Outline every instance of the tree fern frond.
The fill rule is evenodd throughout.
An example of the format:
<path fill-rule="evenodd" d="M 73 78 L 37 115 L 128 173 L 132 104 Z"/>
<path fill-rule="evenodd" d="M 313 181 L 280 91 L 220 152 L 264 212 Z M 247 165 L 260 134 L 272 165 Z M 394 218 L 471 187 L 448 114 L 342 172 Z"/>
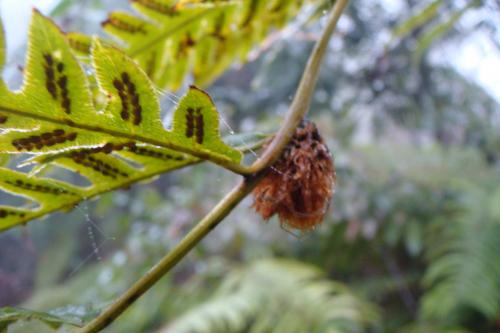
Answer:
<path fill-rule="evenodd" d="M 253 304 L 253 299 L 247 300 L 238 295 L 229 295 L 226 297 L 207 301 L 182 317 L 166 330 L 161 330 L 160 332 L 226 332 L 238 332 L 248 325 L 254 310 L 259 304 Z"/>
<path fill-rule="evenodd" d="M 26 154 L 34 155 L 30 162 L 59 166 L 84 176 L 92 184 L 86 188 L 46 178 L 42 178 L 5 168 L 0 168 L 0 188 L 15 195 L 23 196 L 37 203 L 38 207 L 28 206 L 18 207 L 0 206 L 0 231 L 60 209 L 69 209 L 82 200 L 116 188 L 126 187 L 135 182 L 206 159 L 222 164 L 238 164 L 243 152 L 224 143 L 219 135 L 219 118 L 213 102 L 205 92 L 192 86 L 174 111 L 172 130 L 165 130 L 161 122 L 158 98 L 146 74 L 127 56 L 119 50 L 94 39 L 92 47 L 92 62 L 96 75 L 89 78 L 97 83 L 96 96 L 104 101 L 96 103 L 87 76 L 70 47 L 66 37 L 57 26 L 38 12 L 34 10 L 31 23 L 25 78 L 21 90 L 14 92 L 9 91 L 0 79 L 0 153 L 12 156 Z M 0 37 L 0 66 L 5 56 L 3 33 Z"/>
<path fill-rule="evenodd" d="M 270 259 L 256 262 L 232 273 L 224 280 L 212 299 L 200 306 L 193 309 L 160 331 L 164 333 L 175 332 L 283 332 L 361 332 L 366 325 L 374 323 L 377 319 L 377 315 L 373 308 L 354 296 L 345 286 L 330 280 L 326 280 L 318 269 L 299 262 L 287 260 Z"/>
<path fill-rule="evenodd" d="M 263 40 L 272 28 L 279 28 L 297 14 L 304 0 L 225 0 L 204 1 L 194 0 L 177 1 L 165 0 L 133 0 L 132 7 L 146 18 L 142 18 L 120 11 L 112 12 L 103 23 L 104 30 L 125 43 L 126 53 L 134 57 L 155 83 L 162 88 L 177 89 L 182 83 L 188 73 L 193 72 L 196 84 L 206 85 L 227 69 L 236 58 L 244 59 L 255 44 Z"/>
<path fill-rule="evenodd" d="M 441 221 L 446 224 L 453 223 L 453 227 L 446 226 L 439 229 L 433 229 L 429 244 L 428 256 L 430 261 L 430 266 L 424 278 L 424 286 L 429 289 L 424 295 L 422 305 L 422 315 L 424 319 L 445 319 L 454 323 L 460 323 L 459 309 L 465 306 L 471 307 L 488 318 L 495 319 L 500 311 L 500 287 L 499 283 L 500 271 L 500 214 L 495 210 L 498 204 L 498 188 L 493 190 L 470 186 L 464 204 L 464 211 L 462 215 L 451 221 Z M 432 248 L 435 243 L 441 245 L 436 249 Z"/>
<path fill-rule="evenodd" d="M 403 328 L 399 333 L 469 333 L 469 331 L 463 328 L 458 327 L 448 328 L 444 328 L 438 325 L 429 323 L 415 323 L 417 324 L 412 324 Z"/>

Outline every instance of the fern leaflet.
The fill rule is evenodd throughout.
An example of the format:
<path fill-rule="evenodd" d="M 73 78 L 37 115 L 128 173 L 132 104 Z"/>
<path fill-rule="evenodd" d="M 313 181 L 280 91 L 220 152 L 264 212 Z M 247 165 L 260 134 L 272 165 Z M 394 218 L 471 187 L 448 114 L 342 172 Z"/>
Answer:
<path fill-rule="evenodd" d="M 132 6 L 142 17 L 135 16 L 121 11 L 112 12 L 103 23 L 104 30 L 124 43 L 125 51 L 135 59 L 158 86 L 163 88 L 176 89 L 181 85 L 187 74 L 192 72 L 196 84 L 206 85 L 228 68 L 235 59 L 245 59 L 254 45 L 264 39 L 272 28 L 279 28 L 296 15 L 303 4 L 304 0 L 213 0 L 209 1 L 191 0 L 178 1 L 166 0 L 132 0 Z M 73 44 L 81 51 L 87 49 L 89 44 L 81 35 L 77 35 Z"/>
<path fill-rule="evenodd" d="M 77 60 L 65 36 L 56 25 L 35 10 L 32 17 L 25 77 L 21 90 L 14 92 L 8 90 L 4 82 L 0 80 L 0 152 L 12 156 L 30 154 L 35 156 L 28 162 L 44 165 L 48 164 L 68 169 L 87 178 L 91 185 L 82 187 L 5 168 L 0 168 L 0 188 L 17 196 L 23 196 L 38 205 L 21 207 L 0 206 L 0 230 L 9 228 L 56 210 L 69 209 L 82 200 L 116 188 L 126 187 L 135 182 L 206 159 L 222 164 L 229 163 L 237 164 L 241 160 L 242 152 L 222 142 L 219 132 L 219 118 L 213 102 L 205 92 L 193 86 L 181 100 L 174 113 L 172 130 L 165 130 L 161 121 L 158 98 L 146 74 L 127 56 L 116 48 L 94 40 L 92 46 L 92 60 L 94 75 L 88 75 Z M 2 66 L 5 58 L 3 32 L 0 38 L 0 61 Z"/>

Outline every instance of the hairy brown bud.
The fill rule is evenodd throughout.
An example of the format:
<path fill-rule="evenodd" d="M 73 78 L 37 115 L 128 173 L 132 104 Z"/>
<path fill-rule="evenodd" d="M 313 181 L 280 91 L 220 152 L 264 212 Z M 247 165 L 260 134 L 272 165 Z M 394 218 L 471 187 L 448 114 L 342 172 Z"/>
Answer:
<path fill-rule="evenodd" d="M 330 200 L 333 194 L 336 177 L 334 163 L 327 147 L 319 134 L 315 124 L 309 121 L 303 121 L 296 131 L 292 139 L 285 149 L 280 159 L 274 164 L 253 191 L 254 199 L 253 207 L 266 220 L 278 213 L 281 225 L 303 230 L 309 230 L 321 223 L 329 205 Z"/>

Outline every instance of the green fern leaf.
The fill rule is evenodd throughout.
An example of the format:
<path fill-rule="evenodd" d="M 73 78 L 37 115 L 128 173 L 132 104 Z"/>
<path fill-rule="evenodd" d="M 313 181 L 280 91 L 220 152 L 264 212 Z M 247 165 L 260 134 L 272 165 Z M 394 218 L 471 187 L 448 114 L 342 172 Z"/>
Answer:
<path fill-rule="evenodd" d="M 152 80 L 161 88 L 177 89 L 182 83 L 188 73 L 193 73 L 196 84 L 204 85 L 212 81 L 233 63 L 235 59 L 245 59 L 252 48 L 266 37 L 272 28 L 279 28 L 296 15 L 304 2 L 300 0 L 218 0 L 210 1 L 188 0 L 181 1 L 161 0 L 133 0 L 132 7 L 146 18 L 134 16 L 120 11 L 112 12 L 103 23 L 104 30 L 124 43 L 126 53 L 134 57 Z"/>
<path fill-rule="evenodd" d="M 76 32 L 70 32 L 66 34 L 66 36 L 67 40 L 72 49 L 77 55 L 82 56 L 88 56 L 90 54 L 92 46 L 92 38 L 82 33 Z"/>
<path fill-rule="evenodd" d="M 202 103 L 199 90 L 193 86 L 180 104 L 186 106 L 192 99 L 198 102 L 192 107 L 203 110 L 198 122 L 191 123 L 200 134 L 196 138 L 189 137 L 189 132 L 164 131 L 160 120 L 158 99 L 146 75 L 135 65 L 133 61 L 117 49 L 94 41 L 92 57 L 97 74 L 97 82 L 106 101 L 106 108 L 102 110 L 95 110 L 85 74 L 70 50 L 67 40 L 55 25 L 37 12 L 34 12 L 30 33 L 30 42 L 25 81 L 20 92 L 5 92 L 0 103 L 1 110 L 12 114 L 2 126 L 7 135 L 2 135 L 0 146 L 2 151 L 12 153 L 29 151 L 35 153 L 53 152 L 75 147 L 93 147 L 107 142 L 111 136 L 119 138 L 123 141 L 135 140 L 170 148 L 206 158 L 212 155 L 217 159 L 238 162 L 241 158 L 241 152 L 224 144 L 219 137 L 218 130 L 208 127 L 218 123 L 218 114 L 208 96 Z M 189 106 L 175 110 L 175 118 L 182 116 L 189 118 Z M 25 132 L 26 128 L 31 131 L 28 137 Z"/>
<path fill-rule="evenodd" d="M 206 159 L 221 163 L 239 163 L 243 152 L 224 143 L 219 134 L 219 120 L 217 111 L 209 96 L 203 91 L 193 86 L 181 100 L 173 114 L 173 130 L 165 130 L 160 120 L 160 109 L 157 95 L 147 75 L 127 56 L 117 48 L 105 44 L 96 39 L 91 41 L 72 35 L 85 49 L 88 42 L 92 43 L 91 61 L 96 75 L 86 74 L 70 46 L 71 42 L 56 25 L 35 10 L 32 17 L 25 77 L 21 90 L 13 92 L 8 90 L 4 82 L 0 80 L 0 152 L 11 156 L 27 154 L 34 156 L 23 164 L 33 163 L 37 164 L 30 175 L 7 168 L 0 168 L 0 189 L 25 198 L 33 204 L 20 207 L 0 206 L 0 231 L 58 210 L 70 209 L 83 200 L 117 188 L 127 187 L 138 181 Z M 89 186 L 78 186 L 34 175 L 40 168 L 46 166 L 61 167 L 84 176 L 89 182 Z M 3 33 L 0 39 L 0 67 L 5 57 Z"/>
<path fill-rule="evenodd" d="M 482 188 L 468 184 L 464 204 L 464 213 L 452 221 L 444 221 L 431 231 L 429 241 L 428 254 L 430 265 L 423 280 L 424 286 L 429 289 L 424 295 L 422 303 L 422 318 L 431 320 L 443 319 L 452 324 L 460 324 L 462 319 L 460 309 L 466 306 L 472 308 L 486 317 L 493 320 L 497 317 L 500 310 L 500 286 L 498 282 L 500 275 L 500 215 L 496 214 L 493 207 L 498 207 L 497 197 L 498 189 Z M 449 223 L 453 223 L 453 227 L 449 227 Z"/>
<path fill-rule="evenodd" d="M 287 260 L 270 259 L 255 262 L 239 270 L 234 271 L 226 277 L 212 299 L 194 308 L 161 330 L 162 333 L 203 332 L 274 332 L 278 333 L 313 332 L 363 332 L 367 326 L 376 322 L 378 318 L 377 312 L 369 305 L 352 294 L 348 288 L 336 282 L 325 279 L 317 268 L 298 262 Z"/>

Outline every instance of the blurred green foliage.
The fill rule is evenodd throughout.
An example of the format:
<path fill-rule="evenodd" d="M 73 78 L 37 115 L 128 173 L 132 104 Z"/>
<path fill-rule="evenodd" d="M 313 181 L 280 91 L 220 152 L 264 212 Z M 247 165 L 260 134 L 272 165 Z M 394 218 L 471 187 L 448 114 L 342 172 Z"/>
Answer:
<path fill-rule="evenodd" d="M 310 114 L 330 146 L 336 162 L 338 183 L 329 214 L 321 227 L 305 235 L 293 235 L 281 229 L 275 219 L 265 224 L 250 210 L 251 198 L 244 202 L 171 273 L 150 291 L 105 332 L 179 332 L 182 324 L 190 332 L 375 332 L 433 333 L 498 332 L 500 319 L 500 106 L 496 100 L 445 62 L 434 61 L 443 46 L 455 46 L 477 32 L 495 39 L 495 2 L 405 1 L 396 15 L 386 7 L 386 1 L 353 0 L 325 61 Z M 19 306 L 48 312 L 58 318 L 89 318 L 115 298 L 171 248 L 230 188 L 238 177 L 206 163 L 166 175 L 148 185 L 108 194 L 69 213 L 50 216 L 50 223 L 33 223 L 24 230 L 13 230 L 1 236 L 0 259 L 0 305 Z M 278 127 L 298 81 L 314 39 L 321 29 L 321 21 L 290 25 L 270 48 L 262 47 L 258 59 L 227 73 L 208 89 L 225 118 L 224 131 L 271 133 Z M 416 60 L 415 47 L 435 28 L 466 8 L 469 25 L 458 21 L 429 42 Z M 87 15 L 78 15 L 81 4 L 69 4 L 58 12 L 59 20 L 78 27 L 86 26 Z M 90 5 L 84 10 L 103 12 L 103 2 L 97 10 Z M 19 264 L 32 261 L 29 267 Z"/>

